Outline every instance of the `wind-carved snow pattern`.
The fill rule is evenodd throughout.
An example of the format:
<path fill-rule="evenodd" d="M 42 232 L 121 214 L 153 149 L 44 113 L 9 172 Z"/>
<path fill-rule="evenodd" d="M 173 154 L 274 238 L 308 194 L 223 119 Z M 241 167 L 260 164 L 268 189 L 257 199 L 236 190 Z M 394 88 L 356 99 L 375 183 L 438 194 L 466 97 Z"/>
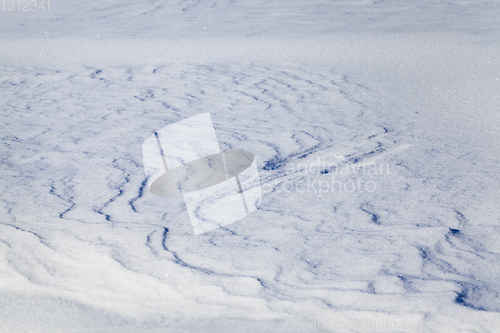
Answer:
<path fill-rule="evenodd" d="M 405 322 L 418 324 L 417 333 L 454 327 L 460 332 L 493 332 L 498 322 L 498 222 L 493 199 L 500 183 L 495 158 L 485 158 L 479 145 L 455 149 L 450 135 L 441 137 L 424 124 L 433 123 L 413 112 L 390 109 L 379 101 L 408 97 L 401 104 L 411 111 L 415 100 L 399 92 L 396 84 L 389 92 L 376 85 L 390 76 L 384 67 L 365 82 L 352 74 L 364 71 L 352 59 L 336 62 L 298 61 L 292 57 L 279 62 L 260 60 L 194 62 L 188 61 L 125 65 L 108 63 L 97 67 L 86 62 L 70 68 L 62 66 L 0 66 L 2 190 L 0 194 L 0 321 L 11 331 L 59 331 L 133 328 L 137 331 L 231 331 L 289 332 L 298 327 L 330 327 L 331 322 L 355 323 L 360 332 L 372 323 L 394 323 L 401 332 Z M 259 164 L 263 195 L 262 204 L 242 221 L 193 237 L 183 198 L 164 199 L 149 193 L 142 162 L 142 144 L 152 131 L 204 112 L 210 112 L 221 150 L 244 150 L 252 152 Z M 199 2 L 178 2 L 187 16 L 207 6 Z M 143 8 L 151 18 L 160 2 L 152 2 Z M 115 16 L 127 15 L 130 3 L 122 9 L 117 4 Z M 457 129 L 440 121 L 449 132 Z M 302 21 L 290 12 L 292 23 Z M 372 5 L 388 8 L 382 1 Z M 103 8 L 104 15 L 111 15 L 109 8 Z M 132 16 L 139 17 L 142 11 L 136 10 Z M 27 311 L 38 316 L 25 317 Z"/>

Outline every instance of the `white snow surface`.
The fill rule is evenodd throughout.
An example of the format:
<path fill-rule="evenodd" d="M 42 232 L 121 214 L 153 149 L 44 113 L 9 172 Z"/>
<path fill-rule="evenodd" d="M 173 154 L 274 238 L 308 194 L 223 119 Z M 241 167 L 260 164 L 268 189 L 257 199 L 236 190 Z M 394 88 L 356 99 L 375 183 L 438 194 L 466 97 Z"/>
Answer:
<path fill-rule="evenodd" d="M 217 1 L 52 1 L 50 11 L 27 12 L 0 10 L 0 186 L 0 332 L 500 332 L 500 1 L 408 1 L 231 0 Z M 195 237 L 183 199 L 154 197 L 147 189 L 141 153 L 142 142 L 154 132 L 172 123 L 209 111 L 221 148 L 252 151 L 258 164 L 263 194 L 262 205 L 246 219 Z"/>

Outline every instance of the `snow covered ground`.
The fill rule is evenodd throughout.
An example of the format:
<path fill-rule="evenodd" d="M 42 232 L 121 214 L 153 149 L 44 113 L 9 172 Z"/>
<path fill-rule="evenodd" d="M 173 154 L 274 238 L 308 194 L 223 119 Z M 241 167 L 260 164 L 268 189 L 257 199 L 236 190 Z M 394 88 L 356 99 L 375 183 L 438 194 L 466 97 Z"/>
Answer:
<path fill-rule="evenodd" d="M 500 204 L 500 3 L 496 1 L 374 1 L 264 0 L 246 1 L 77 1 L 52 2 L 49 11 L 19 11 L 0 8 L 0 135 L 2 142 L 0 158 L 0 332 L 500 332 Z M 194 236 L 183 199 L 154 197 L 146 188 L 141 152 L 142 142 L 155 131 L 177 121 L 209 111 L 222 149 L 243 149 L 255 154 L 262 183 L 263 203 L 255 213 L 225 228 Z"/>

